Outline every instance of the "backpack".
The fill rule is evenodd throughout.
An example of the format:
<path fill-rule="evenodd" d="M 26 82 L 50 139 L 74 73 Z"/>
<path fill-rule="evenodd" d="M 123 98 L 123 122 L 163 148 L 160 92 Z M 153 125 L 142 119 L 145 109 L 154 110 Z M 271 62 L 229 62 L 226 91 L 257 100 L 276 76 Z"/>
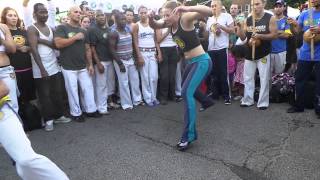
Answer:
<path fill-rule="evenodd" d="M 36 129 L 40 129 L 42 128 L 42 124 L 41 120 L 42 118 L 39 110 L 34 104 L 28 103 L 24 103 L 26 104 L 20 104 L 19 107 L 19 111 L 18 113 L 22 121 L 23 125 L 25 131 L 31 131 Z"/>

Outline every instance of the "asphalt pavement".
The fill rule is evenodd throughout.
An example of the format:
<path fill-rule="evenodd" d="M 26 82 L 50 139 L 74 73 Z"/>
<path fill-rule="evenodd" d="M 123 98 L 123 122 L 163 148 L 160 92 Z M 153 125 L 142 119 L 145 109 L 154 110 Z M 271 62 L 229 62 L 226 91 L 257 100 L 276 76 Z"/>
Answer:
<path fill-rule="evenodd" d="M 228 106 L 224 105 L 222 101 L 218 101 L 213 107 L 204 112 L 198 113 L 197 127 L 198 131 L 198 140 L 192 144 L 190 149 L 185 152 L 179 152 L 174 148 L 181 134 L 183 125 L 183 103 L 170 102 L 167 106 L 147 107 L 139 107 L 131 111 L 115 110 L 111 111 L 111 115 L 96 119 L 89 119 L 84 123 L 72 122 L 68 124 L 56 124 L 54 132 L 46 132 L 42 130 L 36 130 L 29 133 L 29 137 L 36 152 L 45 155 L 56 163 L 73 180 L 186 180 L 304 180 L 320 180 L 320 121 L 311 110 L 298 114 L 286 114 L 287 104 L 271 104 L 270 108 L 265 111 L 258 110 L 256 107 L 240 108 L 238 101 Z M 19 179 L 13 166 L 4 150 L 0 147 L 0 180 L 12 180 Z"/>

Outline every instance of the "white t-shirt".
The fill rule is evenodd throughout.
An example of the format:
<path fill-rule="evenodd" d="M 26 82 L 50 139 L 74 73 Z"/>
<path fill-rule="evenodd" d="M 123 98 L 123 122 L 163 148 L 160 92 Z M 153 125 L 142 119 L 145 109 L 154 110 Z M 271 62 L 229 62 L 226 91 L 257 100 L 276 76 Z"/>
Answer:
<path fill-rule="evenodd" d="M 171 33 L 169 32 L 169 33 L 160 44 L 160 47 L 172 47 L 177 46 L 175 42 L 173 40 Z M 163 28 L 165 29 L 161 29 L 161 31 L 162 35 L 168 32 L 169 30 L 170 32 L 170 29 L 168 28 Z"/>
<path fill-rule="evenodd" d="M 139 20 L 138 24 L 139 28 L 138 37 L 139 47 L 144 48 L 154 48 L 155 46 L 154 36 L 155 36 L 154 30 L 148 25 L 147 27 L 144 27 Z"/>
<path fill-rule="evenodd" d="M 226 32 L 222 30 L 219 36 L 216 36 L 211 30 L 211 26 L 212 26 L 217 23 L 225 27 L 226 27 L 232 24 L 233 23 L 233 19 L 231 15 L 227 13 L 221 13 L 217 18 L 215 17 L 209 17 L 207 21 L 207 24 L 206 29 L 209 33 L 209 40 L 208 51 L 213 50 L 218 50 L 226 48 L 230 47 L 229 46 L 229 34 Z"/>

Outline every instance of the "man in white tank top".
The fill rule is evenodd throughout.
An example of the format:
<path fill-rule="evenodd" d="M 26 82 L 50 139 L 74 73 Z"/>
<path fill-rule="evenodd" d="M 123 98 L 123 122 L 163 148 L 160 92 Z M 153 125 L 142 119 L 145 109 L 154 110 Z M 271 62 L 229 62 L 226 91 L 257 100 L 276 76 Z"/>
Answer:
<path fill-rule="evenodd" d="M 46 7 L 42 4 L 39 3 L 34 5 L 34 14 L 36 22 L 28 28 L 28 39 L 30 44 L 32 56 L 32 64 L 33 76 L 35 80 L 36 87 L 38 94 L 42 112 L 43 117 L 46 124 L 44 129 L 47 131 L 53 131 L 53 122 L 60 123 L 67 123 L 72 120 L 63 116 L 63 98 L 62 100 L 63 89 L 62 76 L 60 68 L 58 64 L 56 55 L 54 50 L 53 39 L 53 32 L 50 27 L 46 25 L 48 17 Z"/>
<path fill-rule="evenodd" d="M 160 52 L 160 47 L 156 40 L 155 32 L 149 25 L 147 13 L 147 7 L 141 6 L 138 10 L 140 21 L 135 24 L 132 28 L 136 58 L 136 63 L 138 64 L 141 78 L 142 86 L 142 92 L 144 100 L 148 106 L 154 106 L 160 104 L 156 97 L 157 93 L 158 69 L 156 54 L 157 51 Z"/>

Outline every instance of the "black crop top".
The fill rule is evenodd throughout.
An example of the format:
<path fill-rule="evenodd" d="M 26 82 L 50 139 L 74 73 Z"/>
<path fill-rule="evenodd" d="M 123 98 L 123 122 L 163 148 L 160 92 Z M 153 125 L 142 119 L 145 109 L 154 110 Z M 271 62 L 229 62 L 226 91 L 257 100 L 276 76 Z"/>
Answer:
<path fill-rule="evenodd" d="M 200 41 L 197 36 L 197 34 L 195 30 L 195 27 L 193 30 L 189 31 L 184 31 L 181 25 L 181 17 L 179 20 L 178 27 L 177 31 L 174 34 L 171 27 L 171 32 L 173 39 L 182 51 L 185 52 L 189 51 L 195 48 L 200 45 Z"/>

